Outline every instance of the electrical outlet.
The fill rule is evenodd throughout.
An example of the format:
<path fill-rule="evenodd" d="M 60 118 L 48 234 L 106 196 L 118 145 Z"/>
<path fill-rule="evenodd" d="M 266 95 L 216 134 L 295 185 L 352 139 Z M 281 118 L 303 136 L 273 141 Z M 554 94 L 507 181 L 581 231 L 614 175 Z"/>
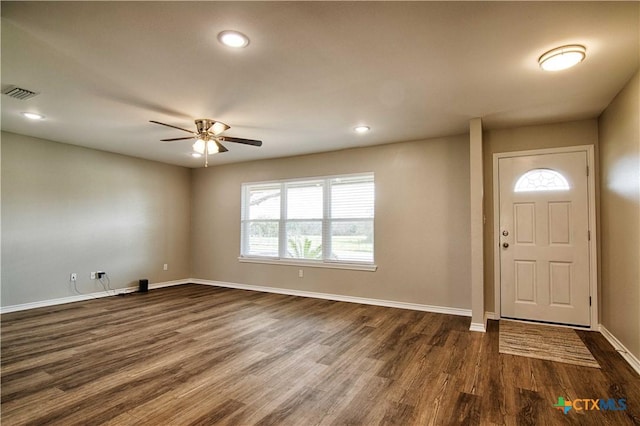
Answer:
<path fill-rule="evenodd" d="M 96 272 L 91 272 L 90 275 L 90 279 L 96 279 Z"/>
<path fill-rule="evenodd" d="M 166 262 L 163 266 L 163 270 L 166 271 L 168 270 L 168 265 Z"/>
<path fill-rule="evenodd" d="M 96 278 L 101 279 L 106 276 L 106 272 L 102 271 L 97 271 L 96 274 Z"/>
<path fill-rule="evenodd" d="M 304 274 L 303 270 L 301 269 L 299 269 L 298 273 L 298 277 L 301 278 L 303 278 Z"/>
<path fill-rule="evenodd" d="M 70 281 L 74 282 L 77 281 L 77 273 L 71 273 L 70 276 Z"/>

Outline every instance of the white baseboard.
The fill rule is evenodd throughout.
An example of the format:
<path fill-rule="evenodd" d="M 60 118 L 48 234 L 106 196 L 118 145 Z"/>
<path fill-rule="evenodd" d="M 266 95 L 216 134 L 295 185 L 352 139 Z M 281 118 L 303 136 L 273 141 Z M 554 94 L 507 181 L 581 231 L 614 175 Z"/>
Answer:
<path fill-rule="evenodd" d="M 255 291 L 288 295 L 363 304 L 396 308 L 471 317 L 471 309 L 454 308 L 385 300 L 316 292 L 254 285 L 242 284 L 189 278 L 185 279 L 149 284 L 149 289 L 154 289 L 191 283 L 198 284 Z M 111 296 L 123 293 L 129 293 L 137 291 L 137 287 L 127 287 L 116 289 L 112 291 L 77 295 L 62 298 L 1 307 L 0 314 L 81 301 Z"/>
<path fill-rule="evenodd" d="M 474 323 L 472 322 L 470 326 L 470 331 L 481 332 L 485 333 L 486 332 L 486 328 L 484 323 Z"/>
<path fill-rule="evenodd" d="M 150 284 L 149 285 L 149 289 L 155 289 L 180 285 L 193 283 L 194 282 L 190 279 L 184 279 L 180 280 L 177 280 L 161 282 Z"/>
<path fill-rule="evenodd" d="M 76 295 L 67 297 L 27 303 L 15 305 L 5 306 L 0 308 L 0 312 L 1 314 L 32 309 L 57 305 L 93 299 L 107 296 L 105 291 L 95 293 Z"/>
<path fill-rule="evenodd" d="M 640 375 L 640 360 L 625 347 L 614 335 L 601 324 L 599 326 L 599 330 L 601 333 L 624 359 L 628 362 L 633 369 Z"/>
<path fill-rule="evenodd" d="M 253 285 L 224 282 L 199 279 L 192 279 L 188 281 L 197 284 L 239 289 L 271 293 L 314 298 L 345 302 L 397 308 L 447 314 L 471 317 L 471 310 L 467 309 L 444 307 L 378 299 L 314 292 L 281 288 Z"/>
<path fill-rule="evenodd" d="M 485 324 L 487 320 L 499 320 L 500 318 L 498 314 L 494 312 L 485 312 Z"/>
<path fill-rule="evenodd" d="M 92 293 L 75 295 L 67 297 L 27 303 L 2 307 L 0 307 L 0 314 L 51 306 L 88 300 L 112 296 L 123 293 L 131 293 L 137 291 L 138 287 L 125 287 L 107 291 L 103 291 Z M 187 279 L 185 280 L 179 280 L 162 282 L 149 284 L 149 289 L 154 289 L 190 283 L 191 281 Z"/>
<path fill-rule="evenodd" d="M 499 317 L 495 312 L 491 312 L 485 311 L 484 316 L 484 322 L 482 323 L 474 323 L 472 322 L 470 326 L 470 331 L 485 332 L 486 332 L 487 321 L 490 320 L 495 320 L 499 319 Z"/>

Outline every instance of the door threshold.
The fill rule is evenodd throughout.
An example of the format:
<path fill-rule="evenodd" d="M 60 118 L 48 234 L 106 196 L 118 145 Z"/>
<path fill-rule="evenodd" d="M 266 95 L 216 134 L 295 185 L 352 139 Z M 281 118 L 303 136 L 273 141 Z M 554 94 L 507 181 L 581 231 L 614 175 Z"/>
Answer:
<path fill-rule="evenodd" d="M 588 331 L 593 331 L 590 325 L 574 325 L 570 324 L 558 323 L 547 321 L 537 320 L 525 319 L 506 317 L 502 316 L 499 320 L 505 320 L 524 323 L 532 323 L 542 325 L 559 327 L 576 329 Z"/>

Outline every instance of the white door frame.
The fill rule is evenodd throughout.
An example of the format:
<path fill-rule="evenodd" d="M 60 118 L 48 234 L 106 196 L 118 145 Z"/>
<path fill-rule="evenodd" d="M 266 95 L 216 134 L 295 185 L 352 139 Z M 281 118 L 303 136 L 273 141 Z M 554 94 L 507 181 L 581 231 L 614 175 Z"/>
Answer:
<path fill-rule="evenodd" d="M 598 302 L 597 247 L 596 216 L 595 191 L 595 157 L 593 144 L 567 147 L 508 152 L 493 153 L 493 193 L 494 225 L 493 229 L 494 243 L 494 300 L 495 319 L 501 319 L 501 270 L 499 238 L 495 238 L 500 233 L 500 196 L 498 166 L 499 159 L 524 156 L 575 152 L 585 152 L 587 156 L 587 165 L 589 172 L 587 177 L 588 205 L 588 220 L 590 236 L 589 245 L 589 284 L 591 300 L 590 313 L 590 330 L 598 330 Z"/>

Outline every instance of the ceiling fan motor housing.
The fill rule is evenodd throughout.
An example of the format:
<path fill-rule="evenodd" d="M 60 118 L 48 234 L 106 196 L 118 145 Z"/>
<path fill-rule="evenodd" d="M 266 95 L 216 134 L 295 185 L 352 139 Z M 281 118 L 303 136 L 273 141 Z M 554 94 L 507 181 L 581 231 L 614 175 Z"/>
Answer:
<path fill-rule="evenodd" d="M 208 119 L 196 119 L 195 122 L 196 127 L 198 133 L 202 133 L 208 131 L 211 126 L 213 125 L 215 121 Z"/>
<path fill-rule="evenodd" d="M 201 134 L 209 132 L 214 135 L 218 135 L 230 128 L 227 124 L 214 120 L 210 119 L 196 119 L 195 123 L 198 133 Z"/>

